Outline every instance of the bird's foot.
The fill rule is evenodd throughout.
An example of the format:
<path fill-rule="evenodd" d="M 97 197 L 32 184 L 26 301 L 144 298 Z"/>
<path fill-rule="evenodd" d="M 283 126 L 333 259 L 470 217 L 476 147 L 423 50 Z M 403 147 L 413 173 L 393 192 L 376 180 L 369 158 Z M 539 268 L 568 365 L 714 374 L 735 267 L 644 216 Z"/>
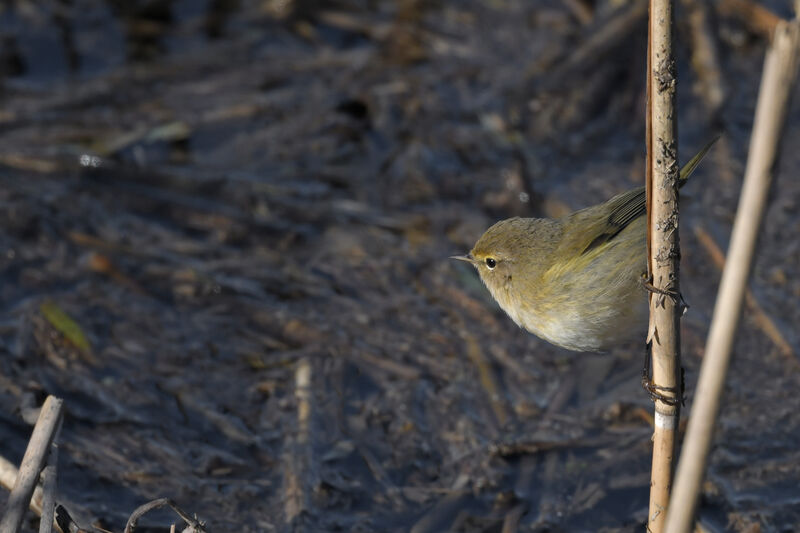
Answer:
<path fill-rule="evenodd" d="M 646 390 L 653 401 L 658 401 L 671 406 L 685 405 L 685 399 L 683 396 L 682 391 L 683 387 L 680 387 L 682 393 L 679 395 L 678 387 L 667 387 L 656 385 L 651 378 L 643 375 L 642 383 L 642 387 Z"/>
<path fill-rule="evenodd" d="M 659 302 L 662 306 L 663 299 L 667 297 L 671 298 L 674 304 L 680 306 L 680 311 L 681 317 L 688 310 L 689 306 L 685 301 L 681 293 L 671 288 L 664 289 L 656 287 L 653 283 L 653 279 L 652 275 L 643 274 L 641 278 L 641 282 L 644 289 L 651 293 L 659 295 L 661 299 Z"/>
<path fill-rule="evenodd" d="M 645 364 L 642 373 L 642 386 L 648 393 L 653 402 L 659 401 L 671 406 L 685 405 L 685 374 L 683 366 L 680 370 L 680 387 L 669 387 L 656 385 L 650 375 L 651 347 L 648 342 L 646 350 Z"/>
<path fill-rule="evenodd" d="M 679 293 L 673 289 L 664 289 L 656 287 L 653 283 L 653 278 L 652 274 L 642 274 L 641 282 L 643 286 L 647 291 L 652 293 L 671 297 L 675 302 L 680 297 Z"/>

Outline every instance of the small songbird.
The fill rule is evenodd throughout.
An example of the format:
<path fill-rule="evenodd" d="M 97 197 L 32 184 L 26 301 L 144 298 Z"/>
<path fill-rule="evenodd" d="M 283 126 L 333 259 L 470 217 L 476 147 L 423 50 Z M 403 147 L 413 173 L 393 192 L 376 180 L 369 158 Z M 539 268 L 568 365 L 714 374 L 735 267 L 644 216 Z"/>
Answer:
<path fill-rule="evenodd" d="M 482 235 L 468 255 L 451 257 L 473 264 L 481 279 L 500 306 L 519 326 L 553 344 L 575 351 L 606 351 L 639 335 L 643 340 L 648 318 L 646 291 L 646 243 L 645 188 L 640 187 L 614 197 L 604 203 L 586 208 L 557 219 L 522 218 L 516 217 L 497 222 Z M 683 186 L 716 139 L 709 143 L 680 170 L 679 186 Z"/>

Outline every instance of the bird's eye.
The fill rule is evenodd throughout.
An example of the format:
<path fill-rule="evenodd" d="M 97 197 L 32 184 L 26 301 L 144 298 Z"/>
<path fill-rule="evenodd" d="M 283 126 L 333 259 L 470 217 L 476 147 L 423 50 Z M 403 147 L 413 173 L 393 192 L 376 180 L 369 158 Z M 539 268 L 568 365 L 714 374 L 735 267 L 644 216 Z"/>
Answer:
<path fill-rule="evenodd" d="M 485 262 L 487 266 L 490 270 L 495 268 L 497 263 L 495 259 L 490 257 L 489 257 L 485 259 Z"/>

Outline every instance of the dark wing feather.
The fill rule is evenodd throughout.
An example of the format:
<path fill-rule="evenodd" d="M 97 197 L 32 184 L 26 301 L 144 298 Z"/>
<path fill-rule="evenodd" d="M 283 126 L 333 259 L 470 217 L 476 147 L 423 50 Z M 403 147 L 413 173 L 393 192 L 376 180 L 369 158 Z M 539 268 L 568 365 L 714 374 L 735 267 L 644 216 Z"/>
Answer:
<path fill-rule="evenodd" d="M 645 191 L 645 187 L 640 187 L 618 196 L 614 198 L 609 202 L 611 210 L 608 219 L 609 226 L 621 230 L 634 220 L 646 212 Z"/>
<path fill-rule="evenodd" d="M 606 220 L 605 227 L 602 232 L 589 243 L 582 253 L 585 254 L 598 246 L 611 240 L 617 235 L 635 219 L 645 214 L 646 207 L 645 202 L 645 191 L 644 187 L 640 187 L 617 196 L 608 201 L 606 206 L 610 212 Z"/>

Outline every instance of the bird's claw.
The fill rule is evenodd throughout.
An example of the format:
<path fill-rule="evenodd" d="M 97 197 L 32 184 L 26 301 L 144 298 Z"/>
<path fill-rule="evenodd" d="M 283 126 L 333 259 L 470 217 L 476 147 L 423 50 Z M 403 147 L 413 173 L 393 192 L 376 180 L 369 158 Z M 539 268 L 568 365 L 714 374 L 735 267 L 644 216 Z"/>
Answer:
<path fill-rule="evenodd" d="M 680 387 L 669 387 L 656 385 L 650 375 L 651 347 L 649 343 L 646 348 L 645 364 L 642 373 L 642 386 L 648 393 L 653 401 L 660 401 L 665 404 L 672 406 L 685 405 L 685 372 L 682 366 L 680 370 Z"/>

